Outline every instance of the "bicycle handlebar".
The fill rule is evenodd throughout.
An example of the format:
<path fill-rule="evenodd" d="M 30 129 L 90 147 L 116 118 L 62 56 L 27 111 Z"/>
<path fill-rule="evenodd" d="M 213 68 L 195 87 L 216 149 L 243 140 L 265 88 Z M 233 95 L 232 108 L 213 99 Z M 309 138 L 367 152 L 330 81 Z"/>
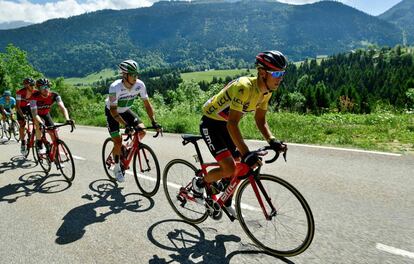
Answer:
<path fill-rule="evenodd" d="M 129 130 L 127 129 L 131 127 L 126 127 L 125 129 L 125 133 L 128 134 L 127 138 L 123 140 L 126 141 L 127 141 L 132 138 L 132 131 L 138 132 L 149 129 L 159 129 L 153 137 L 154 138 L 158 137 L 160 133 L 162 137 L 163 135 L 163 130 L 161 126 L 151 126 L 149 127 L 142 128 L 140 127 L 132 127 L 131 131 L 127 131 Z"/>
<path fill-rule="evenodd" d="M 65 123 L 57 125 L 49 126 L 47 127 L 43 125 L 44 129 L 43 132 L 44 134 L 46 130 L 53 130 L 57 128 L 69 125 L 71 126 L 71 128 L 70 132 L 72 133 L 74 129 L 75 128 L 76 128 L 73 122 L 68 122 L 66 123 Z"/>
<path fill-rule="evenodd" d="M 279 157 L 281 152 L 282 154 L 283 152 L 283 157 L 286 163 L 287 159 L 287 151 L 288 149 L 285 143 L 284 145 L 282 141 L 282 143 L 285 147 L 283 150 L 279 151 L 274 150 L 272 147 L 268 146 L 263 147 L 258 149 L 259 150 L 252 151 L 254 152 L 258 155 L 260 156 L 264 156 L 269 152 L 266 150 L 271 150 L 275 152 L 275 154 L 272 159 L 266 160 L 265 161 L 266 165 L 267 164 L 275 162 Z"/>

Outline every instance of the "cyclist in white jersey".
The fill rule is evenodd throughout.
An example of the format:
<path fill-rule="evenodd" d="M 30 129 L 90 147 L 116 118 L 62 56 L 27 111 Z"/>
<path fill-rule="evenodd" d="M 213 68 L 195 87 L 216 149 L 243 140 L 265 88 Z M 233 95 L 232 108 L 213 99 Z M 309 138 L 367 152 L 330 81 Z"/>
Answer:
<path fill-rule="evenodd" d="M 107 119 L 107 127 L 114 143 L 113 156 L 115 162 L 114 173 L 115 178 L 120 182 L 124 182 L 124 174 L 121 168 L 120 161 L 120 156 L 122 143 L 122 139 L 120 133 L 120 124 L 125 126 L 145 128 L 145 126 L 134 112 L 129 108 L 133 105 L 134 99 L 140 96 L 144 103 L 147 114 L 151 121 L 153 126 L 160 128 L 162 127 L 156 122 L 153 108 L 149 100 L 145 85 L 142 81 L 138 79 L 138 64 L 133 60 L 126 60 L 119 64 L 119 68 L 122 74 L 122 78 L 115 81 L 109 86 L 109 96 L 106 100 L 105 112 Z M 145 131 L 141 130 L 139 134 L 142 139 L 145 135 Z"/>

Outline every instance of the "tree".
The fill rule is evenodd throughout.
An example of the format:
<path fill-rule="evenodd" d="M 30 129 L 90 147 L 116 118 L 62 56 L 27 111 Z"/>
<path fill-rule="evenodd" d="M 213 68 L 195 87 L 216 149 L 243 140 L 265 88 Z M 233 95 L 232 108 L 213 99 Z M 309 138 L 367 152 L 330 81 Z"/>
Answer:
<path fill-rule="evenodd" d="M 6 53 L 0 53 L 0 81 L 7 85 L 7 88 L 14 91 L 22 86 L 22 80 L 27 77 L 31 77 L 36 78 L 41 77 L 41 74 L 36 70 L 33 67 L 28 61 L 26 52 L 21 50 L 13 45 L 14 44 L 9 44 L 6 49 Z M 3 77 L 1 77 L 2 73 L 3 71 Z"/>

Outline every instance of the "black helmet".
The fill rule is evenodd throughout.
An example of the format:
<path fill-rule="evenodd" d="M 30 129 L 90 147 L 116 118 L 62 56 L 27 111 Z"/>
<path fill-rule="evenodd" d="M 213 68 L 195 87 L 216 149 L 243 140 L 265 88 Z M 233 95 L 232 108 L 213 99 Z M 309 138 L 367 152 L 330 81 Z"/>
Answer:
<path fill-rule="evenodd" d="M 265 51 L 267 52 L 262 52 L 257 55 L 255 64 L 257 68 L 264 68 L 265 70 L 269 70 L 276 71 L 285 70 L 287 66 L 287 59 L 281 52 L 277 51 Z"/>
<path fill-rule="evenodd" d="M 34 79 L 30 77 L 26 78 L 23 80 L 23 85 L 29 84 L 29 85 L 33 86 L 35 83 Z"/>
<path fill-rule="evenodd" d="M 48 79 L 44 78 L 40 78 L 42 79 L 38 79 L 36 82 L 36 86 L 39 87 L 45 86 L 50 87 L 50 83 Z"/>

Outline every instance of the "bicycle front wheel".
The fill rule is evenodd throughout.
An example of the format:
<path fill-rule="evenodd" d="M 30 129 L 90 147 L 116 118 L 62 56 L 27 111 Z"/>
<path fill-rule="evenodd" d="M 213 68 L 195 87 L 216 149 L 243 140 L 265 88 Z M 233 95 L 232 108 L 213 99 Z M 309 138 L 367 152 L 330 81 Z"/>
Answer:
<path fill-rule="evenodd" d="M 11 138 L 11 133 L 10 124 L 7 122 L 3 122 L 3 126 L 4 136 L 8 139 L 6 140 L 10 140 Z"/>
<path fill-rule="evenodd" d="M 160 184 L 160 169 L 158 161 L 156 156 L 152 149 L 148 146 L 141 143 L 139 147 L 134 156 L 133 163 L 133 170 L 136 183 L 138 187 L 144 196 L 150 197 L 156 194 L 159 188 Z"/>
<path fill-rule="evenodd" d="M 64 142 L 60 140 L 58 144 L 58 148 L 56 152 L 56 154 L 55 161 L 59 169 L 68 182 L 72 182 L 74 180 L 75 176 L 75 167 L 73 158 L 71 153 L 68 147 Z"/>
<path fill-rule="evenodd" d="M 298 255 L 306 250 L 312 242 L 315 230 L 314 221 L 311 210 L 309 206 L 301 194 L 289 183 L 277 177 L 270 175 L 261 174 L 255 182 L 253 179 L 253 185 L 248 178 L 240 185 L 239 190 L 236 196 L 236 203 L 235 205 L 240 224 L 245 232 L 254 242 L 257 245 L 266 251 L 274 255 L 286 257 Z M 259 199 L 263 202 L 262 206 L 259 202 Z M 269 216 L 266 220 L 265 213 Z M 256 189 L 257 193 L 253 190 Z"/>
<path fill-rule="evenodd" d="M 41 154 L 43 153 L 39 153 L 39 149 L 37 145 L 35 146 L 34 147 L 34 151 L 36 154 L 36 158 L 37 162 L 42 168 L 47 175 L 50 172 L 51 168 L 51 163 L 50 159 L 48 155 L 49 155 L 48 151 L 45 152 L 47 153 Z M 44 147 L 46 147 L 45 145 Z"/>
<path fill-rule="evenodd" d="M 14 139 L 18 142 L 20 141 L 19 128 L 20 128 L 19 123 L 14 120 L 12 122 L 11 131 L 13 134 Z"/>
<path fill-rule="evenodd" d="M 195 166 L 184 160 L 176 159 L 169 162 L 166 166 L 163 173 L 163 186 L 166 197 L 173 210 L 183 219 L 188 223 L 197 224 L 203 222 L 208 216 L 206 208 L 204 204 L 197 203 L 193 196 L 191 191 L 192 187 L 192 179 L 197 175 L 197 170 Z"/>

